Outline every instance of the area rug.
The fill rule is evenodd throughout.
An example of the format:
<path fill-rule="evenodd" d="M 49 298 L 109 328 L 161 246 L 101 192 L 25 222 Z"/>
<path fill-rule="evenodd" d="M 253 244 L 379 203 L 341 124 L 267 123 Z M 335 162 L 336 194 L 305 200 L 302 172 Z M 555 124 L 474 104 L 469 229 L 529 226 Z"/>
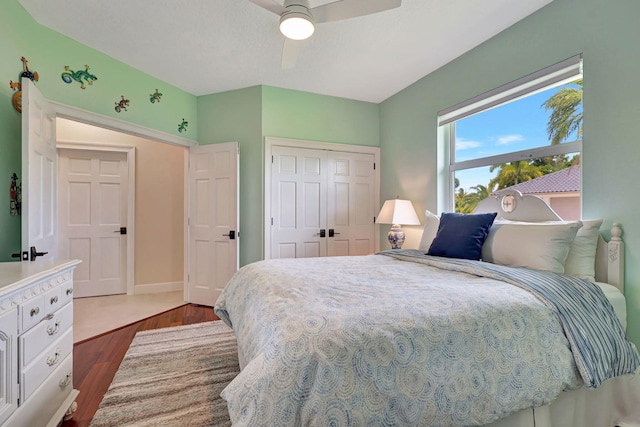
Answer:
<path fill-rule="evenodd" d="M 221 391 L 239 372 L 236 341 L 232 330 L 222 320 L 204 323 L 137 332 L 118 370 L 91 423 L 90 427 L 122 427 L 126 426 L 147 427 L 182 427 L 186 426 L 201 427 L 214 427 L 231 426 L 226 403 L 220 396 Z"/>

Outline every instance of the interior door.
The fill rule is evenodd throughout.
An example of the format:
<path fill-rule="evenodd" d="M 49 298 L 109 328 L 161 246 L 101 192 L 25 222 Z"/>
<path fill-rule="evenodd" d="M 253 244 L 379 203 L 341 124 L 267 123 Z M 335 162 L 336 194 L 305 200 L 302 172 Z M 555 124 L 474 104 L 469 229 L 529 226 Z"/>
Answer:
<path fill-rule="evenodd" d="M 28 78 L 22 78 L 22 230 L 22 260 L 57 259 L 56 188 L 57 158 L 56 147 L 55 114 L 48 101 Z"/>
<path fill-rule="evenodd" d="M 327 154 L 325 150 L 303 149 L 275 145 L 272 149 L 273 160 L 271 181 L 272 185 L 271 194 L 272 223 L 271 230 L 271 258 L 296 258 L 326 256 L 327 223 L 326 202 L 327 193 L 326 174 Z"/>
<path fill-rule="evenodd" d="M 327 182 L 327 256 L 366 255 L 375 252 L 375 223 L 374 218 L 376 214 L 374 177 L 375 171 L 375 160 L 373 155 L 367 154 L 329 151 L 327 155 Z"/>
<path fill-rule="evenodd" d="M 59 257 L 83 260 L 74 273 L 74 297 L 82 297 L 121 294 L 126 293 L 127 249 L 127 227 L 129 171 L 126 152 L 93 150 L 59 149 L 58 183 L 59 199 Z"/>
<path fill-rule="evenodd" d="M 190 148 L 187 182 L 188 211 L 187 216 L 187 248 L 185 300 L 190 303 L 213 306 L 225 285 L 239 267 L 238 218 L 239 194 L 238 190 L 239 154 L 237 141 L 229 143 L 204 145 Z"/>

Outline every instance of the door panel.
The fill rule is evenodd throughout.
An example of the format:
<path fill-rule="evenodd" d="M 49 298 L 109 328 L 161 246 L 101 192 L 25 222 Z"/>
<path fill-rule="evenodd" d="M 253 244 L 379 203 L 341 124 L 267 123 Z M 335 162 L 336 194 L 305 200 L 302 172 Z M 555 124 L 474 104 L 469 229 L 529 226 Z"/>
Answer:
<path fill-rule="evenodd" d="M 324 204 L 326 199 L 326 152 L 320 150 L 300 149 L 276 146 L 272 150 L 273 157 L 271 202 L 273 223 L 271 229 L 271 258 L 294 258 L 322 256 L 326 256 L 326 237 L 320 236 L 320 231 L 326 224 L 326 209 Z"/>
<path fill-rule="evenodd" d="M 57 157 L 55 135 L 55 114 L 49 104 L 48 100 L 40 93 L 31 80 L 23 77 L 22 84 L 22 224 L 22 242 L 23 260 L 25 253 L 29 253 L 31 247 L 35 247 L 37 251 L 45 254 L 35 259 L 57 259 L 56 188 Z"/>
<path fill-rule="evenodd" d="M 327 242 L 328 247 L 327 252 L 329 256 L 360 255 L 372 254 L 375 250 L 375 227 L 374 223 L 375 209 L 374 155 L 367 154 L 334 152 L 328 152 L 328 167 L 327 230 L 333 230 L 333 236 L 329 235 Z"/>
<path fill-rule="evenodd" d="M 121 227 L 127 227 L 129 171 L 126 152 L 70 149 L 59 149 L 59 201 L 60 255 L 66 258 L 73 258 L 83 260 L 74 273 L 74 297 L 83 297 L 126 293 L 127 249 L 127 234 L 120 234 Z"/>
<path fill-rule="evenodd" d="M 213 306 L 226 283 L 237 270 L 239 263 L 238 226 L 238 143 L 215 144 L 193 147 L 189 149 L 188 200 L 187 253 L 185 299 L 191 303 Z"/>

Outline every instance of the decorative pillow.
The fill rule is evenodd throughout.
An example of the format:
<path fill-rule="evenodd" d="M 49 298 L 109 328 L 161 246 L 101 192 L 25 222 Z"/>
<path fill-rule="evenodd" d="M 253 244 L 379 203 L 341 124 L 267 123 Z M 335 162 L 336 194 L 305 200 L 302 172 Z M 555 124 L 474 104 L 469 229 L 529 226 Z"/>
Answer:
<path fill-rule="evenodd" d="M 419 250 L 427 250 L 430 248 L 431 244 L 437 233 L 439 226 L 440 218 L 428 210 L 425 210 L 425 220 L 423 232 L 419 246 Z"/>
<path fill-rule="evenodd" d="M 478 260 L 481 258 L 482 250 L 482 246 L 486 238 L 497 213 L 472 214 L 444 213 L 441 216 L 437 233 L 428 251 L 428 255 Z"/>
<path fill-rule="evenodd" d="M 598 240 L 600 233 L 600 227 L 603 222 L 602 218 L 593 220 L 582 220 L 582 226 L 577 232 L 576 236 L 570 246 L 569 252 L 565 264 L 565 273 L 577 277 L 591 281 L 595 281 L 595 259 Z"/>
<path fill-rule="evenodd" d="M 498 264 L 564 273 L 564 264 L 567 258 L 570 246 L 578 230 L 583 224 L 579 221 L 538 222 L 520 222 L 504 220 L 499 220 L 494 222 L 482 249 L 482 260 Z"/>

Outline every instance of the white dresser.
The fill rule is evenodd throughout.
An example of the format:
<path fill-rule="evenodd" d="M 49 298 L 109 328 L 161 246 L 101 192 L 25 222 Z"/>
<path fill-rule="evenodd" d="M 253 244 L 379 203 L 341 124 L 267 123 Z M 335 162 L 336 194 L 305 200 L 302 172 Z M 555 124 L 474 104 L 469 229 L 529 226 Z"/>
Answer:
<path fill-rule="evenodd" d="M 73 271 L 80 260 L 66 261 L 47 261 L 0 263 L 0 426 L 17 427 L 56 427 L 79 394 L 73 387 L 72 375 L 73 365 Z"/>

